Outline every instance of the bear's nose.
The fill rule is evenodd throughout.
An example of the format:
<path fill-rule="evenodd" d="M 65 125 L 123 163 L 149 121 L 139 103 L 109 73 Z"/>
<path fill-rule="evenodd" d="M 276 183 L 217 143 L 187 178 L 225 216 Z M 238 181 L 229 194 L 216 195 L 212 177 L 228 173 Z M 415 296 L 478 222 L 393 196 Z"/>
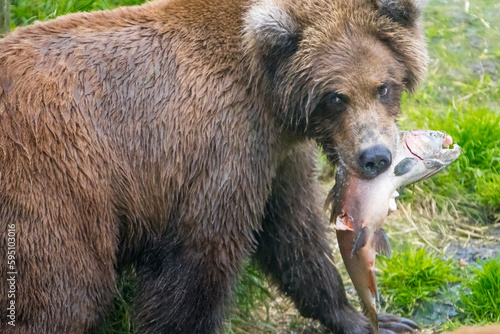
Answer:
<path fill-rule="evenodd" d="M 392 154 L 386 146 L 382 145 L 375 145 L 370 147 L 359 152 L 358 157 L 358 165 L 363 175 L 367 178 L 373 178 L 380 174 L 388 169 L 391 164 L 392 160 Z"/>

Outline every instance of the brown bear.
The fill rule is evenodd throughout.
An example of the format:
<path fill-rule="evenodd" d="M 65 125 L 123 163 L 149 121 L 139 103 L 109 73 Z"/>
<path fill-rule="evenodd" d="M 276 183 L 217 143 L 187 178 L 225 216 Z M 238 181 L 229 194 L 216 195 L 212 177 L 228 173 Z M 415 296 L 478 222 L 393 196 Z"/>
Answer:
<path fill-rule="evenodd" d="M 134 309 L 139 333 L 215 333 L 224 320 L 224 310 L 245 259 L 252 257 L 294 303 L 303 316 L 315 318 L 336 333 L 371 333 L 367 320 L 348 303 L 340 277 L 333 264 L 320 202 L 322 194 L 315 176 L 317 143 L 333 163 L 343 163 L 353 172 L 370 179 L 387 168 L 397 141 L 396 121 L 402 91 L 413 90 L 425 74 L 426 50 L 420 22 L 418 0 L 161 0 L 134 7 L 90 13 L 73 14 L 15 30 L 0 41 L 0 260 L 0 333 L 93 333 L 107 315 L 115 293 L 115 279 L 124 266 L 135 266 L 138 281 Z M 389 315 L 380 317 L 382 334 L 411 330 L 409 321 Z"/>

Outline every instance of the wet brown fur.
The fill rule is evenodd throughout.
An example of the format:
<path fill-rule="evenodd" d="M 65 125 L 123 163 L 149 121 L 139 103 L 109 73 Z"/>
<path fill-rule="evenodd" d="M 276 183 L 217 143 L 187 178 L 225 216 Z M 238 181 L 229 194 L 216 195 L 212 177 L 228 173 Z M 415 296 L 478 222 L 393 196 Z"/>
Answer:
<path fill-rule="evenodd" d="M 444 334 L 496 334 L 500 333 L 500 325 L 488 325 L 490 326 L 478 327 L 464 327 L 452 332 L 448 332 Z"/>
<path fill-rule="evenodd" d="M 0 42 L 0 258 L 6 259 L 8 226 L 15 223 L 17 284 L 15 328 L 0 319 L 1 333 L 92 333 L 107 315 L 115 290 L 116 272 L 126 265 L 136 265 L 138 280 L 135 317 L 140 333 L 214 333 L 223 320 L 225 306 L 244 259 L 255 253 L 256 261 L 293 300 L 302 314 L 318 319 L 337 333 L 370 333 L 366 320 L 348 304 L 340 277 L 332 264 L 314 171 L 315 167 L 314 139 L 334 161 L 339 158 L 355 170 L 353 154 L 368 145 L 382 142 L 394 148 L 394 121 L 399 112 L 399 96 L 402 89 L 412 90 L 425 72 L 425 48 L 413 1 L 323 0 L 265 0 L 253 3 L 233 0 L 166 0 L 110 11 L 72 14 L 14 31 Z M 350 98 L 347 108 L 339 113 L 329 107 L 328 98 L 334 90 Z M 393 99 L 386 104 L 377 99 L 377 87 L 386 82 L 394 84 Z M 0 284 L 0 309 L 7 309 L 7 284 Z M 8 268 L 1 264 L 0 279 L 5 283 Z"/>

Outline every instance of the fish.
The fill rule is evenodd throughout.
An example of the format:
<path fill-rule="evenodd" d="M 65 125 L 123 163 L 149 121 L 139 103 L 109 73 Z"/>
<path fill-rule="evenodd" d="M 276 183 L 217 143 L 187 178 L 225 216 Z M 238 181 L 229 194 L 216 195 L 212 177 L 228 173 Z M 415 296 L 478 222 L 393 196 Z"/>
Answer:
<path fill-rule="evenodd" d="M 378 334 L 378 315 L 376 309 L 376 302 L 378 298 L 375 276 L 375 260 L 377 252 L 391 259 L 392 252 L 387 235 L 382 226 L 383 222 L 389 213 L 397 209 L 396 199 L 399 195 L 398 189 L 413 183 L 427 178 L 441 171 L 457 159 L 461 151 L 460 146 L 455 144 L 452 149 L 453 138 L 442 131 L 420 130 L 400 131 L 399 142 L 390 167 L 383 173 L 372 179 L 364 179 L 349 171 L 342 164 L 337 168 L 335 184 L 328 196 L 326 204 L 332 207 L 330 220 L 334 225 L 341 254 L 347 271 L 358 294 L 363 312 L 368 319 L 375 334 Z"/>

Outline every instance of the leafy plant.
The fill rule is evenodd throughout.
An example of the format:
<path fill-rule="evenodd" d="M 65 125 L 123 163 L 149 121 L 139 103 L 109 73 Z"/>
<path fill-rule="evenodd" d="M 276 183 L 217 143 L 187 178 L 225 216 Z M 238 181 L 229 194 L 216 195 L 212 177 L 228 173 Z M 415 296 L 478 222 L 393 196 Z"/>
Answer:
<path fill-rule="evenodd" d="M 379 284 L 381 292 L 389 297 L 389 309 L 399 312 L 406 316 L 410 316 L 423 302 L 434 302 L 448 283 L 457 281 L 459 279 L 454 274 L 454 267 L 451 260 L 443 260 L 438 256 L 423 249 L 416 250 L 411 247 L 406 247 L 404 250 L 395 252 L 391 260 L 380 258 L 379 265 L 381 272 L 379 279 Z"/>

